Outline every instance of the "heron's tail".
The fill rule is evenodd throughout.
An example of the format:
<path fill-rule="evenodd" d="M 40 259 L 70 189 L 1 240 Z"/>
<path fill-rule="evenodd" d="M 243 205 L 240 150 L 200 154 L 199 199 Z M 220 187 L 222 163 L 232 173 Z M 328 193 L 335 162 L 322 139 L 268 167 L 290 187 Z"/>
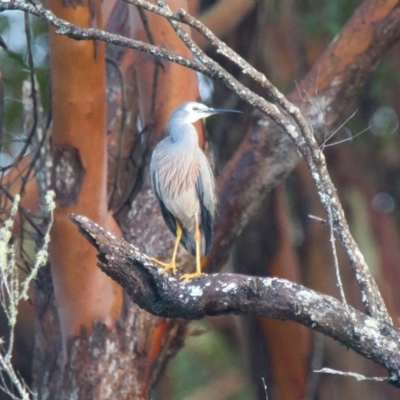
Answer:
<path fill-rule="evenodd" d="M 189 231 L 184 228 L 182 228 L 183 232 L 181 242 L 182 243 L 186 250 L 194 256 L 196 255 L 196 244 L 195 242 L 193 233 Z M 203 256 L 209 252 L 209 249 L 207 245 L 206 240 L 202 234 L 201 247 L 201 256 Z"/>
<path fill-rule="evenodd" d="M 187 251 L 193 255 L 194 257 L 196 253 L 196 246 L 193 234 L 187 230 L 183 228 L 183 232 L 181 242 Z"/>

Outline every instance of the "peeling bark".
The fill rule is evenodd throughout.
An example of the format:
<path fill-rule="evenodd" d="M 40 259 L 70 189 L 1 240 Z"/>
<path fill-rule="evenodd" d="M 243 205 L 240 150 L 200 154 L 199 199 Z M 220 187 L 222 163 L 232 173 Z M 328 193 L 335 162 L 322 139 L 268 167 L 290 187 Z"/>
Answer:
<path fill-rule="evenodd" d="M 54 164 L 56 168 L 54 172 L 52 186 L 56 194 L 56 196 L 59 200 L 59 206 L 64 207 L 70 204 L 75 204 L 79 199 L 83 182 L 85 177 L 85 170 L 82 163 L 78 149 L 72 147 L 67 144 L 54 148 Z"/>

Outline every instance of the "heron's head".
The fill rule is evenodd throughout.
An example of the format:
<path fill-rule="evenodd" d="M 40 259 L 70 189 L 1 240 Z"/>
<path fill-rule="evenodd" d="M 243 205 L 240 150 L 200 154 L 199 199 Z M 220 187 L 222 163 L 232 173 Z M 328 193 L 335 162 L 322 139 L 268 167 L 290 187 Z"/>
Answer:
<path fill-rule="evenodd" d="M 242 113 L 236 110 L 216 109 L 208 107 L 202 103 L 194 102 L 185 102 L 178 107 L 172 114 L 170 118 L 169 123 L 180 122 L 193 123 L 199 120 L 218 113 Z"/>

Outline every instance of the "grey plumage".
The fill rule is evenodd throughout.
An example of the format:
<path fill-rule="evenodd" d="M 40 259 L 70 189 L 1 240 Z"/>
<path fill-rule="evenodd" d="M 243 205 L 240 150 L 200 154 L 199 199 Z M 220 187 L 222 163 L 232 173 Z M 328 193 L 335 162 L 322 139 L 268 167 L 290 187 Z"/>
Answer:
<path fill-rule="evenodd" d="M 177 108 L 170 117 L 168 124 L 168 136 L 158 143 L 152 155 L 150 168 L 153 190 L 159 202 L 162 214 L 168 227 L 175 236 L 177 235 L 177 220 L 182 228 L 182 243 L 191 254 L 196 255 L 195 231 L 196 227 L 196 216 L 201 236 L 200 242 L 201 255 L 207 254 L 211 249 L 213 233 L 213 225 L 216 203 L 215 187 L 213 171 L 205 155 L 198 145 L 198 133 L 192 124 L 198 120 L 217 113 L 226 112 L 238 112 L 233 110 L 220 110 L 210 108 L 200 103 L 192 102 L 186 102 Z"/>

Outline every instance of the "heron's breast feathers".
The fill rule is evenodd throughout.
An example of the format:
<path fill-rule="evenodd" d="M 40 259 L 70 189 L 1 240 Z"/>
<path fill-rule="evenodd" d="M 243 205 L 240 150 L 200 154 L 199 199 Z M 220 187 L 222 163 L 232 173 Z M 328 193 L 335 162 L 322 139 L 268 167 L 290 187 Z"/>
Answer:
<path fill-rule="evenodd" d="M 183 155 L 180 157 L 174 157 L 173 155 L 165 154 L 161 154 L 157 164 L 163 168 L 157 168 L 158 179 L 160 186 L 164 194 L 170 197 L 175 197 L 180 196 L 184 193 L 191 190 L 195 185 L 200 169 L 200 162 L 195 159 L 189 159 Z"/>

